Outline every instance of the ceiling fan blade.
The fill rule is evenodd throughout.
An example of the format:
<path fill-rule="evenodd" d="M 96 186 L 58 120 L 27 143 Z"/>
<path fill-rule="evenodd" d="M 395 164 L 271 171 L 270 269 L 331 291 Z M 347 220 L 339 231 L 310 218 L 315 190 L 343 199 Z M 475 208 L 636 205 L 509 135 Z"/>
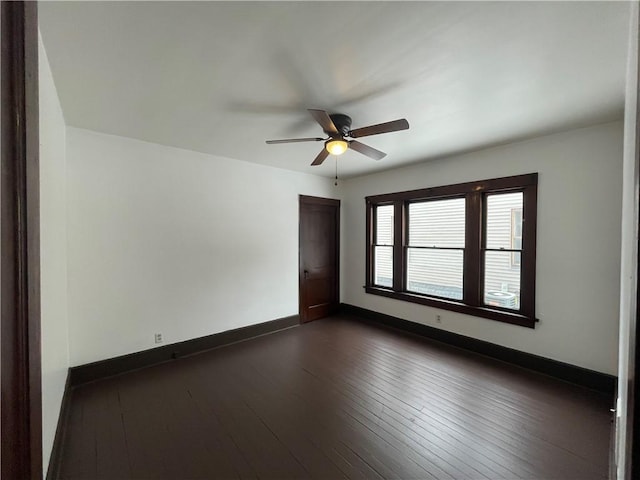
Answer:
<path fill-rule="evenodd" d="M 380 160 L 386 156 L 387 154 L 381 151 L 355 140 L 349 142 L 350 148 L 375 160 Z"/>
<path fill-rule="evenodd" d="M 295 143 L 304 142 L 318 141 L 322 141 L 326 139 L 318 137 L 311 137 L 309 138 L 288 139 L 274 140 L 267 140 L 266 143 L 269 144 Z"/>
<path fill-rule="evenodd" d="M 308 109 L 308 110 L 315 120 L 320 124 L 324 131 L 330 134 L 338 134 L 338 131 L 332 120 L 327 112 L 323 110 L 312 109 Z"/>
<path fill-rule="evenodd" d="M 322 164 L 327 157 L 329 156 L 329 152 L 327 150 L 323 148 L 322 150 L 311 164 L 312 166 L 316 166 Z"/>
<path fill-rule="evenodd" d="M 406 119 L 400 119 L 394 121 L 373 125 L 356 129 L 349 132 L 349 136 L 355 138 L 392 132 L 409 129 L 409 124 Z"/>

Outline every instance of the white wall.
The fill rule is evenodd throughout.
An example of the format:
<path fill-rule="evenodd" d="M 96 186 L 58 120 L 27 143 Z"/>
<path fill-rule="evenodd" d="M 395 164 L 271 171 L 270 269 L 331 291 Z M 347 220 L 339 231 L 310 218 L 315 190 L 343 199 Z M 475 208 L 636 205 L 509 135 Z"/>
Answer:
<path fill-rule="evenodd" d="M 622 122 L 616 122 L 553 135 L 349 180 L 343 186 L 344 239 L 343 244 L 343 302 L 435 327 L 435 314 L 442 314 L 442 329 L 609 374 L 616 374 L 619 296 L 622 165 Z M 531 329 L 364 293 L 363 287 L 365 280 L 365 196 L 527 173 L 538 172 L 537 292 L 536 311 L 540 322 Z"/>
<path fill-rule="evenodd" d="M 619 357 L 617 418 L 616 425 L 616 451 L 617 479 L 624 480 L 630 477 L 630 458 L 626 455 L 627 446 L 632 440 L 632 415 L 640 415 L 640 412 L 634 412 L 628 388 L 628 380 L 634 378 L 638 381 L 637 372 L 634 372 L 634 363 L 635 349 L 639 347 L 633 343 L 637 326 L 636 306 L 638 251 L 638 227 L 639 183 L 640 169 L 636 139 L 637 128 L 638 74 L 638 2 L 633 2 L 630 6 L 631 11 L 625 106 L 624 133 L 624 148 L 622 222 L 621 268 Z M 634 466 L 637 470 L 640 466 Z"/>
<path fill-rule="evenodd" d="M 298 314 L 298 194 L 336 198 L 337 191 L 329 179 L 73 128 L 67 128 L 69 330 L 71 365 L 77 365 L 155 347 L 154 332 L 162 333 L 166 344 Z"/>
<path fill-rule="evenodd" d="M 43 449 L 43 468 L 46 473 L 52 447 L 69 365 L 67 302 L 66 173 L 65 156 L 65 123 L 43 44 L 39 38 L 39 85 L 40 119 L 40 202 L 41 284 L 41 331 L 42 377 Z"/>

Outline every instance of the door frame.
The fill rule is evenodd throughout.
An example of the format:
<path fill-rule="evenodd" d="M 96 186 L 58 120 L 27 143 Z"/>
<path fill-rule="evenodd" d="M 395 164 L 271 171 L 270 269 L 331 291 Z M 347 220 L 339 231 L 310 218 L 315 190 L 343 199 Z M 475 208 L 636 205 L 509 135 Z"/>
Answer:
<path fill-rule="evenodd" d="M 621 268 L 618 373 L 618 383 L 615 409 L 614 449 L 610 466 L 610 479 L 628 480 L 640 478 L 640 327 L 638 320 L 640 313 L 640 291 L 639 287 L 640 271 L 640 198 L 638 194 L 640 190 L 640 38 L 638 32 L 638 26 L 640 22 L 640 10 L 636 1 L 630 4 L 630 29 L 629 33 L 625 100 L 624 137 L 623 145 L 624 149 L 622 219 Z"/>
<path fill-rule="evenodd" d="M 299 246 L 298 258 L 299 268 L 299 316 L 301 324 L 307 322 L 306 310 L 303 308 L 304 290 L 304 279 L 305 281 L 303 262 L 302 256 L 303 252 L 302 244 L 301 215 L 303 205 L 322 206 L 330 206 L 336 208 L 336 224 L 335 243 L 336 249 L 335 270 L 336 274 L 335 283 L 335 289 L 336 309 L 339 308 L 340 302 L 340 207 L 341 203 L 339 199 L 334 199 L 304 195 L 299 195 L 299 210 L 298 214 L 299 224 L 298 230 L 299 234 L 298 242 Z"/>
<path fill-rule="evenodd" d="M 25 1 L 2 1 L 0 8 L 1 33 L 0 86 L 1 101 L 0 122 L 0 165 L 1 171 L 0 204 L 0 225 L 1 280 L 0 305 L 1 310 L 0 333 L 0 386 L 1 390 L 0 425 L 3 440 L 0 450 L 0 478 L 42 479 L 42 414 L 40 324 L 40 251 L 39 228 L 39 129 L 38 84 L 38 31 L 37 2 Z"/>
<path fill-rule="evenodd" d="M 630 431 L 627 436 L 626 451 L 628 458 L 628 478 L 640 478 L 640 472 L 640 362 L 640 326 L 639 322 L 640 314 L 640 289 L 638 284 L 640 277 L 640 201 L 638 194 L 640 187 L 638 174 L 636 173 L 634 192 L 635 190 L 636 228 L 635 232 L 636 238 L 636 246 L 635 253 L 636 267 L 634 287 L 635 292 L 635 318 L 631 319 L 630 337 L 629 341 L 630 347 L 634 354 L 631 360 L 632 364 L 631 376 L 627 379 L 628 385 L 629 404 L 627 408 L 627 414 L 628 418 L 627 427 Z M 640 94 L 636 103 L 636 123 L 635 158 L 636 170 L 640 165 Z M 639 67 L 637 84 L 640 85 L 640 69 Z M 640 45 L 640 37 L 633 40 Z M 636 19 L 640 24 L 640 17 Z"/>

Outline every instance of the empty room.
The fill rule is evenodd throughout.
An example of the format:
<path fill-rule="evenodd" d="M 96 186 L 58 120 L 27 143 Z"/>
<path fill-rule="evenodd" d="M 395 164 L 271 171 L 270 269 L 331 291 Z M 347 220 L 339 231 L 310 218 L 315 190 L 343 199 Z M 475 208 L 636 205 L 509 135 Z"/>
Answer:
<path fill-rule="evenodd" d="M 2 2 L 2 377 L 2 475 L 8 479 L 537 479 L 631 479 L 637 472 L 634 417 L 638 218 L 637 109 L 638 5 L 634 2 L 50 2 Z"/>

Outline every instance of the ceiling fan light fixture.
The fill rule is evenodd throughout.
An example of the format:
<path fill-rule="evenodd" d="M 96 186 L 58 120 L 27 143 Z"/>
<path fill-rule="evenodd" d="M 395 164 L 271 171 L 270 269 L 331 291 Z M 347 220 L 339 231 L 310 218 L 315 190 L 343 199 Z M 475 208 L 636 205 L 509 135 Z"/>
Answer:
<path fill-rule="evenodd" d="M 342 139 L 332 139 L 325 142 L 325 147 L 328 152 L 333 155 L 340 155 L 344 153 L 348 148 L 348 142 Z"/>

